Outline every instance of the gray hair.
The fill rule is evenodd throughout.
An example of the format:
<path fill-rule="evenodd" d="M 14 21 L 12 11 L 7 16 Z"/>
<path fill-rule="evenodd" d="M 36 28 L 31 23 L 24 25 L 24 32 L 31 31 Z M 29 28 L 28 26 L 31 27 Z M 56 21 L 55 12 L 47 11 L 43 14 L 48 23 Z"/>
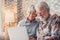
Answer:
<path fill-rule="evenodd" d="M 47 3 L 45 2 L 40 2 L 37 6 L 37 7 L 41 7 L 43 4 L 43 6 L 45 9 L 49 9 L 49 7 Z"/>
<path fill-rule="evenodd" d="M 32 11 L 36 12 L 35 7 L 34 5 L 31 5 L 27 10 L 26 14 L 27 12 L 27 17 L 30 13 L 28 12 Z"/>

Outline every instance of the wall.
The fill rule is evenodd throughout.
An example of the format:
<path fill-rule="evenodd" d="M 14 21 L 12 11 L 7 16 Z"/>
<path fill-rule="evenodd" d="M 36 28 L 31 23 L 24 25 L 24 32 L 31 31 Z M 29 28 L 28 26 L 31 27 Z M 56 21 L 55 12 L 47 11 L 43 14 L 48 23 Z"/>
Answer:
<path fill-rule="evenodd" d="M 50 13 L 52 14 L 56 13 L 56 14 L 60 15 L 60 0 L 23 0 L 22 3 L 22 9 L 25 16 L 26 14 L 27 8 L 32 4 L 37 5 L 42 1 L 43 1 L 47 2 L 50 8 Z"/>
<path fill-rule="evenodd" d="M 3 30 L 4 30 L 9 27 L 13 27 L 16 26 L 17 22 L 17 0 L 3 0 L 2 4 L 3 2 L 2 7 L 2 26 Z"/>
<path fill-rule="evenodd" d="M 0 29 L 1 31 L 2 23 L 2 0 L 0 0 Z"/>

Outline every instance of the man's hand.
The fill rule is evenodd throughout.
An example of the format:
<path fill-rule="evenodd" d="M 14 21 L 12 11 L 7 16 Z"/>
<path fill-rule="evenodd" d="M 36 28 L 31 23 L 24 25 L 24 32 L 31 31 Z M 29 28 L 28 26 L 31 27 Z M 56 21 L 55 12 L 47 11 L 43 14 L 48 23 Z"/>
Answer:
<path fill-rule="evenodd" d="M 46 40 L 54 40 L 54 38 L 55 37 L 51 36 Z"/>
<path fill-rule="evenodd" d="M 33 37 L 29 37 L 29 40 L 37 40 Z"/>

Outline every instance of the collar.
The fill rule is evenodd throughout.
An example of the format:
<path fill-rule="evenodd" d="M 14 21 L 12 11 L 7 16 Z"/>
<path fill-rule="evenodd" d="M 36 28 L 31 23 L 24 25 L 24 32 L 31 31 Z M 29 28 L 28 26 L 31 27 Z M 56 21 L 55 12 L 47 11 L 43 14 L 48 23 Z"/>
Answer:
<path fill-rule="evenodd" d="M 28 17 L 26 20 L 26 23 L 32 23 L 36 21 L 35 19 L 31 21 L 29 21 Z"/>

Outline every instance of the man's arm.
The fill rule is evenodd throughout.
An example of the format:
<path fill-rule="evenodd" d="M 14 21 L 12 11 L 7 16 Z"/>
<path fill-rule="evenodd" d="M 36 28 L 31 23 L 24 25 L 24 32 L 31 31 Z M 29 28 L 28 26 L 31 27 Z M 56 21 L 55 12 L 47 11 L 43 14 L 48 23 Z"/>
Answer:
<path fill-rule="evenodd" d="M 50 35 L 52 36 L 48 36 L 45 38 L 51 40 L 55 40 L 59 39 L 60 35 L 60 19 L 56 14 L 54 17 L 53 15 L 51 26 L 51 34 Z"/>
<path fill-rule="evenodd" d="M 50 35 L 49 39 L 58 40 L 59 40 L 60 34 L 60 22 L 59 20 L 58 22 L 59 18 L 57 18 L 53 20 L 51 24 L 52 24 L 51 27 L 51 37 Z"/>

